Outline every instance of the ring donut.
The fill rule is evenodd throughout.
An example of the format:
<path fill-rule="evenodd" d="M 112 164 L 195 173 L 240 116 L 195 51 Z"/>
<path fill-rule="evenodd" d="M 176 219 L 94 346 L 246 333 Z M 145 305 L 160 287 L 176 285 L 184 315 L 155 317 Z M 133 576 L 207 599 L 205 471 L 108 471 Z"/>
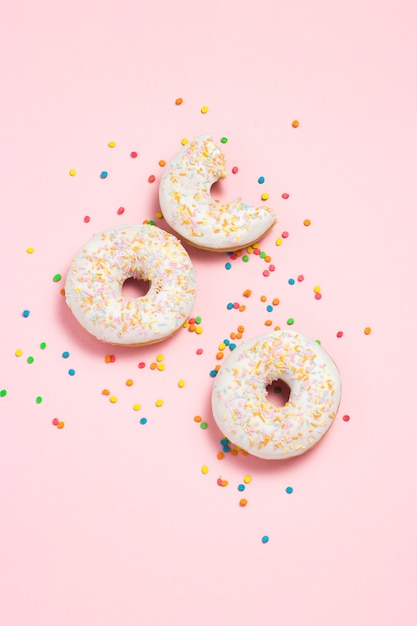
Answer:
<path fill-rule="evenodd" d="M 87 242 L 73 260 L 66 281 L 65 291 L 67 304 L 81 325 L 99 340 L 108 343 L 133 346 L 155 343 L 168 338 L 180 328 L 190 315 L 196 295 L 196 280 L 193 266 L 187 253 L 177 238 L 152 224 L 119 226 L 102 231 Z M 122 293 L 123 283 L 131 277 L 148 281 L 150 286 L 145 296 L 134 298 L 125 297 Z"/>
<path fill-rule="evenodd" d="M 216 377 L 212 395 L 212 407 L 214 418 L 222 432 L 232 443 L 255 456 L 266 459 L 284 459 L 303 454 L 317 443 L 330 428 L 339 406 L 341 391 L 340 375 L 334 362 L 324 349 L 316 342 L 296 332 L 288 331 L 277 331 L 242 342 L 227 358 Z M 268 401 L 266 386 L 279 379 L 284 381 L 290 388 L 290 395 L 286 404 L 280 408 Z"/>
<path fill-rule="evenodd" d="M 232 251 L 252 245 L 269 232 L 276 220 L 275 216 L 269 208 L 252 206 L 239 199 L 223 204 L 211 197 L 210 190 L 213 183 L 226 176 L 225 157 L 209 135 L 202 135 L 192 141 L 181 149 L 173 159 L 169 162 L 161 179 L 159 194 L 160 206 L 165 219 L 171 227 L 182 239 L 199 248 L 217 251 Z"/>

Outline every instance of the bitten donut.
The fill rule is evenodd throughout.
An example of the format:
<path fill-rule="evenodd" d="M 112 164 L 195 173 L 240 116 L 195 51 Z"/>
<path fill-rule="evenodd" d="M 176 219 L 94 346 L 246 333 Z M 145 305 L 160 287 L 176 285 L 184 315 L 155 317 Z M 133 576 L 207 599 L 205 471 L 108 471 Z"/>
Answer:
<path fill-rule="evenodd" d="M 102 231 L 87 242 L 73 260 L 66 281 L 65 291 L 67 303 L 78 321 L 87 331 L 103 342 L 133 346 L 155 343 L 167 338 L 180 328 L 190 315 L 196 295 L 196 280 L 193 266 L 187 253 L 177 238 L 152 224 L 119 226 Z M 125 297 L 122 293 L 123 283 L 130 277 L 149 281 L 150 287 L 145 296 L 135 298 Z"/>
<path fill-rule="evenodd" d="M 225 158 L 210 135 L 202 135 L 183 147 L 167 165 L 160 184 L 159 197 L 162 212 L 167 222 L 180 237 L 195 246 L 204 249 L 218 251 L 232 251 L 251 245 L 263 237 L 272 227 L 276 220 L 274 213 L 268 207 L 256 207 L 248 204 L 239 199 L 223 204 L 211 197 L 210 190 L 213 183 L 226 176 Z"/>
<path fill-rule="evenodd" d="M 212 408 L 214 417 L 223 434 L 235 445 L 258 457 L 266 459 L 284 459 L 303 454 L 320 440 L 332 424 L 340 403 L 341 387 L 340 375 L 334 362 L 324 349 L 314 341 L 296 332 L 288 331 L 277 331 L 242 342 L 227 358 L 216 377 L 212 395 Z M 287 403 L 280 408 L 268 401 L 266 386 L 277 380 L 283 380 L 290 388 L 290 395 Z"/>

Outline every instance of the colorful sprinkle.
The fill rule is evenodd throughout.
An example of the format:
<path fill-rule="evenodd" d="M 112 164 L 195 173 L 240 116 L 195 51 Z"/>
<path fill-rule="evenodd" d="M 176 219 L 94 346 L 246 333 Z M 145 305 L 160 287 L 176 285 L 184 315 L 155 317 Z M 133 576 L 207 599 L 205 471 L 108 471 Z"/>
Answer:
<path fill-rule="evenodd" d="M 155 404 L 157 407 L 161 407 L 163 404 L 163 400 L 159 399 L 157 400 L 156 400 Z"/>
<path fill-rule="evenodd" d="M 76 372 L 75 371 L 74 369 L 70 369 L 69 368 L 68 373 L 70 376 L 74 376 Z"/>
<path fill-rule="evenodd" d="M 289 486 L 285 488 L 287 489 L 285 490 L 287 494 L 292 494 L 293 492 L 293 487 Z"/>
<path fill-rule="evenodd" d="M 71 354 L 67 351 L 64 351 L 62 354 L 62 358 L 66 358 L 65 359 L 69 357 L 70 355 Z"/>
<path fill-rule="evenodd" d="M 136 151 L 132 151 L 130 154 L 130 157 L 133 158 L 137 158 L 138 154 Z"/>
<path fill-rule="evenodd" d="M 350 416 L 348 415 L 344 415 L 342 419 L 344 420 L 342 421 L 348 422 L 350 420 Z"/>
<path fill-rule="evenodd" d="M 63 421 L 59 421 L 57 425 L 57 428 L 60 429 L 64 428 L 65 424 Z"/>
<path fill-rule="evenodd" d="M 294 120 L 292 123 L 292 127 L 297 128 L 299 126 L 299 122 L 298 120 Z"/>
<path fill-rule="evenodd" d="M 103 179 L 107 178 L 108 176 L 108 172 L 106 171 L 102 171 L 100 174 L 100 178 Z"/>
<path fill-rule="evenodd" d="M 30 364 L 32 364 L 34 362 L 34 358 L 33 356 L 29 356 L 27 359 L 27 363 Z"/>
<path fill-rule="evenodd" d="M 243 498 L 239 501 L 239 505 L 242 507 L 245 507 L 247 504 L 247 500 Z"/>
<path fill-rule="evenodd" d="M 283 199 L 287 199 L 289 198 L 289 194 L 287 193 L 283 193 L 282 196 Z"/>
<path fill-rule="evenodd" d="M 207 466 L 205 465 L 203 465 L 201 469 L 201 471 L 204 475 L 208 473 L 208 471 L 209 471 Z"/>
<path fill-rule="evenodd" d="M 107 145 L 109 146 L 107 147 L 114 148 L 116 146 L 116 142 L 113 141 L 109 141 Z"/>
<path fill-rule="evenodd" d="M 310 226 L 311 224 L 311 220 L 309 219 L 305 219 L 303 222 L 304 225 L 306 226 Z"/>
<path fill-rule="evenodd" d="M 201 109 L 201 113 L 204 114 L 206 114 L 208 112 L 208 108 L 207 106 L 203 106 Z"/>
<path fill-rule="evenodd" d="M 21 349 L 17 349 L 15 352 L 15 356 L 18 357 L 22 356 L 23 353 Z"/>
<path fill-rule="evenodd" d="M 220 139 L 221 143 L 226 144 L 228 141 L 229 140 L 225 137 L 223 137 Z"/>
<path fill-rule="evenodd" d="M 28 310 L 23 310 L 22 315 L 25 318 L 29 317 L 30 313 L 30 311 Z"/>
<path fill-rule="evenodd" d="M 287 320 L 287 324 L 289 325 L 293 325 L 295 320 L 293 319 L 295 318 L 288 318 Z"/>
<path fill-rule="evenodd" d="M 73 177 L 74 176 L 76 175 L 76 170 L 74 169 L 70 169 L 69 171 L 69 175 Z"/>
<path fill-rule="evenodd" d="M 3 389 L 1 390 L 0 391 L 0 397 L 5 397 L 7 394 L 7 390 Z"/>
<path fill-rule="evenodd" d="M 208 424 L 204 421 L 203 420 L 200 424 L 200 428 L 204 430 L 208 428 Z"/>
<path fill-rule="evenodd" d="M 37 396 L 35 400 L 35 401 L 37 404 L 41 404 L 43 399 L 41 396 Z"/>
<path fill-rule="evenodd" d="M 54 282 L 58 282 L 60 281 L 62 277 L 61 274 L 58 273 L 53 276 L 53 280 Z"/>
<path fill-rule="evenodd" d="M 117 215 L 121 215 L 125 212 L 125 208 L 123 207 L 119 207 L 117 211 Z"/>
<path fill-rule="evenodd" d="M 33 247 L 30 247 L 26 249 L 26 252 L 29 254 L 33 254 L 35 250 Z"/>
<path fill-rule="evenodd" d="M 266 535 L 265 534 L 262 538 L 262 543 L 265 544 L 269 542 L 269 537 Z"/>
<path fill-rule="evenodd" d="M 136 402 L 133 406 L 133 410 L 135 411 L 139 411 L 141 409 L 141 405 L 137 403 Z"/>
<path fill-rule="evenodd" d="M 232 171 L 233 175 L 234 174 L 238 173 L 238 167 L 234 166 L 231 171 Z"/>
<path fill-rule="evenodd" d="M 369 335 L 371 333 L 371 329 L 370 327 L 366 327 L 364 330 L 364 334 L 367 335 Z"/>
<path fill-rule="evenodd" d="M 258 183 L 261 184 L 262 184 L 266 181 L 265 180 L 264 176 L 260 176 L 258 179 Z"/>
<path fill-rule="evenodd" d="M 52 425 L 57 426 L 59 422 L 60 421 L 56 418 L 55 417 L 52 421 Z"/>
<path fill-rule="evenodd" d="M 151 183 L 155 182 L 156 179 L 154 175 L 150 175 L 148 178 L 148 182 Z"/>
<path fill-rule="evenodd" d="M 148 421 L 147 418 L 143 417 L 141 418 L 140 418 L 139 422 L 141 425 L 145 425 L 147 422 Z"/>
<path fill-rule="evenodd" d="M 343 332 L 342 331 L 338 331 L 336 335 L 337 338 L 341 338 L 343 336 Z"/>

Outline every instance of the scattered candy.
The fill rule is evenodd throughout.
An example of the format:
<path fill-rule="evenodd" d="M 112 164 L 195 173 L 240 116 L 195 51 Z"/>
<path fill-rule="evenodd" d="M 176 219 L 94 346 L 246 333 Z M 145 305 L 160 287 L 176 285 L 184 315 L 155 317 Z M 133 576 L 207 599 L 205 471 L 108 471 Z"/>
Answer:
<path fill-rule="evenodd" d="M 102 171 L 100 174 L 100 178 L 103 179 L 107 178 L 108 176 L 108 172 L 106 171 Z"/>
<path fill-rule="evenodd" d="M 350 416 L 348 415 L 344 415 L 342 419 L 344 420 L 342 421 L 348 422 L 350 420 Z"/>
<path fill-rule="evenodd" d="M 370 327 L 366 327 L 364 330 L 364 334 L 367 335 L 369 335 L 371 333 L 371 329 Z"/>
<path fill-rule="evenodd" d="M 262 538 L 262 543 L 264 544 L 268 543 L 269 539 L 270 538 L 266 535 L 265 534 Z"/>
<path fill-rule="evenodd" d="M 285 488 L 287 489 L 285 490 L 287 494 L 292 494 L 293 492 L 293 487 L 289 486 Z"/>

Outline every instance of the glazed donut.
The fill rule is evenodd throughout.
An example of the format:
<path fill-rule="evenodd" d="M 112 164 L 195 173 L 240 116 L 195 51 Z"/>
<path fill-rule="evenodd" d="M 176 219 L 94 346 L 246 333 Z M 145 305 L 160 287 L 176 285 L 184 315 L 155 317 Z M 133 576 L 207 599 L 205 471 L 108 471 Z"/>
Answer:
<path fill-rule="evenodd" d="M 233 251 L 253 244 L 270 231 L 276 220 L 275 216 L 269 208 L 252 206 L 238 199 L 230 203 L 223 204 L 211 197 L 210 190 L 213 183 L 226 176 L 225 158 L 210 135 L 202 135 L 183 147 L 168 164 L 160 182 L 159 197 L 161 211 L 168 224 L 182 239 L 199 248 L 217 251 Z"/>
<path fill-rule="evenodd" d="M 156 343 L 169 337 L 182 326 L 191 313 L 196 293 L 196 282 L 194 268 L 187 253 L 177 238 L 152 224 L 118 226 L 105 230 L 96 235 L 81 249 L 73 260 L 66 280 L 65 291 L 67 304 L 81 325 L 99 340 L 108 343 L 133 346 Z M 149 281 L 150 288 L 144 297 L 130 298 L 122 294 L 123 283 L 130 277 Z"/>
<path fill-rule="evenodd" d="M 316 342 L 296 332 L 288 331 L 277 331 L 242 342 L 227 358 L 216 377 L 212 395 L 212 408 L 214 417 L 223 434 L 234 444 L 255 456 L 266 459 L 284 459 L 303 454 L 318 442 L 332 424 L 340 403 L 341 387 L 340 375 L 334 362 L 324 349 Z M 267 401 L 267 386 L 278 379 L 282 380 L 290 387 L 290 395 L 287 403 L 280 408 Z"/>

